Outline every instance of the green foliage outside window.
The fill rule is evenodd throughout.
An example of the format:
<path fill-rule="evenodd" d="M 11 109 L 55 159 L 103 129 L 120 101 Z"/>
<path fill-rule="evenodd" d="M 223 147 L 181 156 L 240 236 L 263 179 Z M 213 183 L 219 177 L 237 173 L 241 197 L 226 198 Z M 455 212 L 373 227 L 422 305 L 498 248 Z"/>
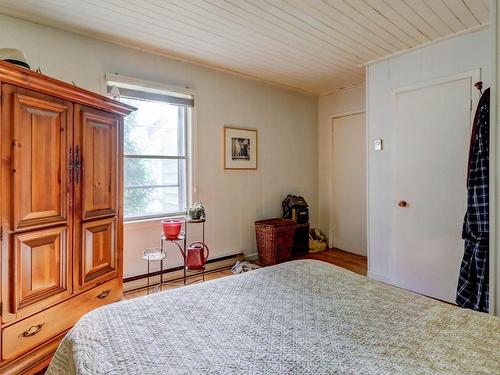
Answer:
<path fill-rule="evenodd" d="M 125 188 L 124 195 L 124 213 L 125 217 L 135 217 L 143 215 L 144 209 L 152 198 L 154 192 L 149 189 L 134 188 L 130 189 Z M 141 185 L 145 182 L 151 179 L 152 172 L 149 164 L 143 159 L 134 159 L 130 158 L 126 160 L 126 170 L 125 172 L 127 176 L 125 180 L 128 186 Z M 133 140 L 130 129 L 131 125 L 136 123 L 137 112 L 133 112 L 126 118 L 125 123 L 124 148 L 127 154 L 139 154 L 141 149 L 138 143 Z"/>

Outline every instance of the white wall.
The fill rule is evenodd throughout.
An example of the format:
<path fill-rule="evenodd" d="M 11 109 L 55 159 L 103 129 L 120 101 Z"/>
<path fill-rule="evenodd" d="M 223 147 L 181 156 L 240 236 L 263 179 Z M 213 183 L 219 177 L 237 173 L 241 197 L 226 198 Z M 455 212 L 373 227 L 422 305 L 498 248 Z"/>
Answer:
<path fill-rule="evenodd" d="M 389 266 L 393 249 L 393 234 L 392 229 L 394 200 L 393 191 L 394 181 L 392 161 L 393 143 L 393 111 L 392 90 L 410 84 L 469 71 L 480 68 L 485 88 L 491 85 L 491 49 L 489 29 L 484 29 L 476 32 L 459 36 L 389 59 L 370 65 L 367 71 L 367 102 L 368 124 L 368 174 L 369 254 L 369 276 L 387 281 L 391 280 L 391 271 Z M 374 152 L 372 147 L 374 139 L 384 139 L 384 151 Z"/>
<path fill-rule="evenodd" d="M 43 73 L 93 91 L 105 93 L 104 73 L 108 72 L 181 86 L 188 86 L 196 90 L 197 140 L 197 198 L 205 203 L 208 217 L 206 241 L 211 250 L 211 258 L 241 252 L 249 254 L 256 252 L 253 222 L 257 219 L 279 216 L 281 212 L 281 200 L 289 193 L 303 195 L 309 203 L 312 225 L 316 225 L 318 208 L 317 195 L 318 188 L 317 149 L 317 98 L 300 94 L 202 67 L 173 60 L 5 16 L 0 16 L 0 46 L 22 49 L 26 53 L 32 68 L 41 67 Z M 259 165 L 257 171 L 224 171 L 222 161 L 222 127 L 228 124 L 259 129 Z M 125 224 L 125 277 L 143 273 L 146 267 L 140 256 L 144 248 L 158 245 L 159 222 Z M 167 261 L 167 267 L 180 264 L 181 257 L 174 251 Z"/>
<path fill-rule="evenodd" d="M 365 86 L 360 86 L 354 88 L 343 90 L 335 94 L 320 96 L 318 102 L 318 119 L 319 123 L 318 132 L 318 167 L 319 171 L 318 188 L 318 226 L 320 230 L 328 236 L 330 229 L 330 211 L 332 196 L 332 117 L 348 113 L 365 111 Z"/>

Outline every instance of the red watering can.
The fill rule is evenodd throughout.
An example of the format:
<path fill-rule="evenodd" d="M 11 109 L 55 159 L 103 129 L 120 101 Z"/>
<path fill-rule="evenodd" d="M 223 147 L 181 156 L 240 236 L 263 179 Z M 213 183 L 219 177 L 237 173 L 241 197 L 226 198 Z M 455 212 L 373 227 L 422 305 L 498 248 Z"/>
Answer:
<path fill-rule="evenodd" d="M 197 241 L 190 244 L 185 253 L 181 250 L 182 253 L 185 260 L 185 264 L 188 269 L 195 270 L 201 270 L 205 267 L 209 254 L 209 250 L 206 244 L 202 242 Z M 206 250 L 206 255 L 204 254 Z"/>

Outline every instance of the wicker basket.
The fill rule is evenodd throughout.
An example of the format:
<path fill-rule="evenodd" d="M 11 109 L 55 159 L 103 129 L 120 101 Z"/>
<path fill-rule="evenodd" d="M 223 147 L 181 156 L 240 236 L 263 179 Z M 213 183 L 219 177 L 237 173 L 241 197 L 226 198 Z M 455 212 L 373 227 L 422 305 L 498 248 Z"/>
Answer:
<path fill-rule="evenodd" d="M 264 266 L 276 264 L 290 259 L 296 227 L 295 221 L 286 219 L 269 219 L 255 222 L 257 245 L 259 256 L 259 263 Z"/>

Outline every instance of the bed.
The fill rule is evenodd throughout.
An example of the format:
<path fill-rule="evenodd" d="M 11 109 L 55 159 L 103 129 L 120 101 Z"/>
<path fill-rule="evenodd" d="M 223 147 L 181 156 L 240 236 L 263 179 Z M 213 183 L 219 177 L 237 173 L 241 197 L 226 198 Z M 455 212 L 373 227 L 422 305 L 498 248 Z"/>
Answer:
<path fill-rule="evenodd" d="M 47 374 L 313 374 L 498 374 L 500 367 L 500 319 L 486 314 L 469 311 L 384 284 L 320 261 L 299 260 L 139 298 L 120 302 L 97 309 L 84 316 L 63 339 L 49 367 Z"/>

